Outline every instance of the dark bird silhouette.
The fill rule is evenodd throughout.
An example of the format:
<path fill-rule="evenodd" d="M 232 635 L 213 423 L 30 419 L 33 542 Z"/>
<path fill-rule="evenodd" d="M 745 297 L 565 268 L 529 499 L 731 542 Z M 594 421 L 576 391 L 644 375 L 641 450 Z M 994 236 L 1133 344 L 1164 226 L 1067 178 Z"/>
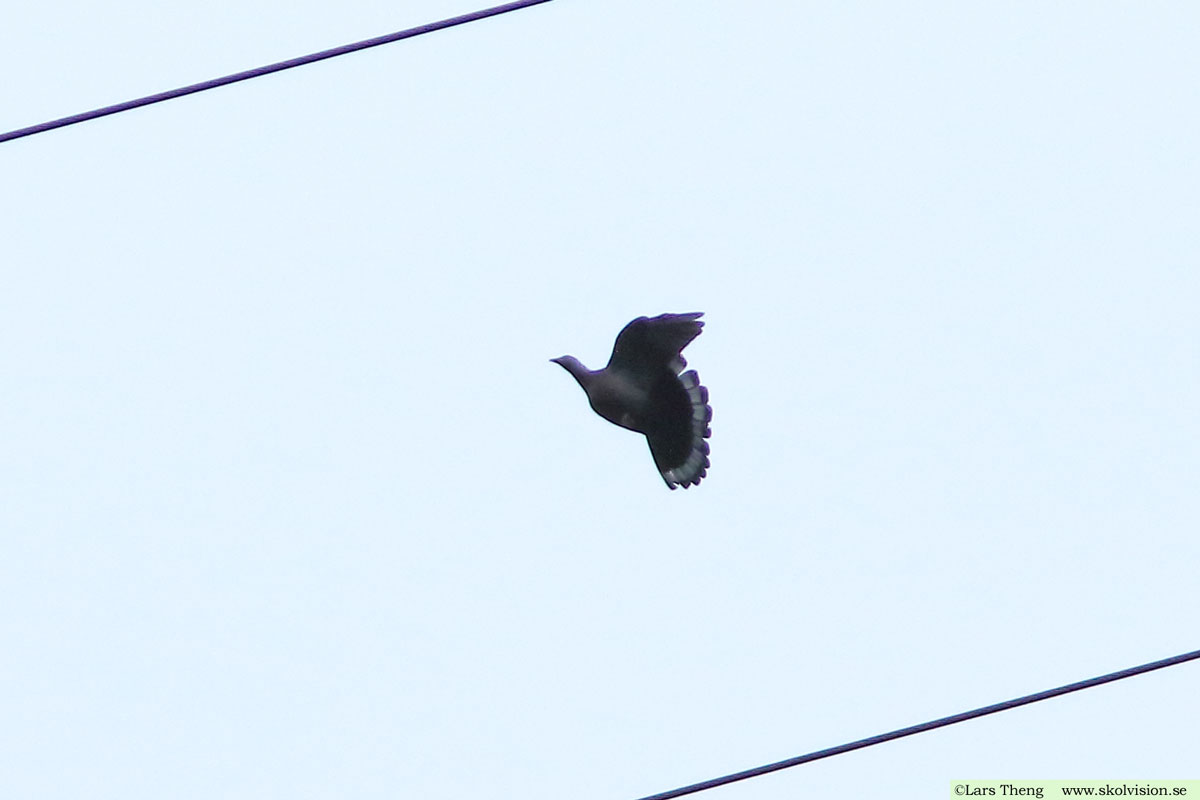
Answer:
<path fill-rule="evenodd" d="M 574 357 L 569 355 L 551 359 L 572 374 L 587 394 L 590 405 L 602 417 L 617 425 L 646 435 L 657 468 L 670 489 L 698 484 L 707 473 L 712 410 L 708 403 L 708 392 L 693 369 L 680 374 L 687 363 L 680 352 L 702 332 L 701 312 L 637 318 L 625 326 L 617 337 L 610 360 L 604 370 L 589 370 Z"/>

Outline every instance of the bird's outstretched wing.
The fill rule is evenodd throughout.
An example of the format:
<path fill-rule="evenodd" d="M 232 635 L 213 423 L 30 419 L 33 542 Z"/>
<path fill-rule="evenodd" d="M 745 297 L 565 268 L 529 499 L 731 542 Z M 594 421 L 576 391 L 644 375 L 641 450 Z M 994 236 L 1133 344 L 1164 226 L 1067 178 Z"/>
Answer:
<path fill-rule="evenodd" d="M 709 463 L 709 446 L 706 440 L 711 434 L 712 410 L 708 403 L 708 390 L 700 382 L 696 371 L 690 370 L 678 376 L 664 374 L 651 393 L 651 411 L 646 416 L 644 431 L 657 468 L 670 489 L 697 484 L 706 476 Z"/>
<path fill-rule="evenodd" d="M 702 312 L 683 314 L 663 314 L 652 318 L 640 317 L 627 324 L 617 337 L 607 369 L 639 377 L 648 382 L 654 380 L 656 373 L 666 368 L 676 375 L 687 365 L 680 351 L 701 333 L 703 322 L 699 321 Z"/>

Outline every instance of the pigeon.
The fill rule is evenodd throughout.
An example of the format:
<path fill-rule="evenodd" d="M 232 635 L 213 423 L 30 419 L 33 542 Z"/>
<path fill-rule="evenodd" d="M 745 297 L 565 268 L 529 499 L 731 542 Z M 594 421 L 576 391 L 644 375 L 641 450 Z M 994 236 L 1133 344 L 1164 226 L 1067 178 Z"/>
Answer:
<path fill-rule="evenodd" d="M 571 373 L 586 393 L 591 406 L 597 414 L 616 425 L 645 435 L 656 466 L 670 490 L 698 484 L 707 474 L 712 411 L 708 403 L 708 392 L 695 370 L 681 372 L 687 364 L 680 352 L 702 332 L 701 313 L 663 314 L 652 318 L 640 317 L 627 324 L 618 335 L 609 362 L 603 370 L 589 370 L 575 357 L 568 355 L 551 360 Z"/>

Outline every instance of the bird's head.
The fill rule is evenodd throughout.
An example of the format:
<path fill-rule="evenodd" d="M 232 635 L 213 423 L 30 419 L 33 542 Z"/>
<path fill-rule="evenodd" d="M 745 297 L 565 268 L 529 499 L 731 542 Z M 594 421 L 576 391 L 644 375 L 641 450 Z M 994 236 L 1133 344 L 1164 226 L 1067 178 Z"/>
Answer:
<path fill-rule="evenodd" d="M 557 358 L 550 359 L 553 363 L 557 363 L 573 375 L 580 384 L 586 386 L 586 382 L 591 376 L 591 372 L 575 357 L 569 355 L 565 355 Z"/>

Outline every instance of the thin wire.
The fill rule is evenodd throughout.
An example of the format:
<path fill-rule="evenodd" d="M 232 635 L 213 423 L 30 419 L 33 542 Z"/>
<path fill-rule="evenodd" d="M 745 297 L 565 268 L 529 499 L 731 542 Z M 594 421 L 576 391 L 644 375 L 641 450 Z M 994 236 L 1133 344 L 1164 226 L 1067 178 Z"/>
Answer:
<path fill-rule="evenodd" d="M 1182 663 L 1200 658 L 1200 649 L 1191 652 L 1115 672 L 1022 697 L 867 738 L 687 786 L 677 789 L 644 797 L 638 800 L 668 800 L 832 756 L 991 714 L 1099 685 Z"/>
<path fill-rule="evenodd" d="M 467 23 L 550 1 L 546 0 L 519 0 L 509 3 L 385 35 L 213 79 L 82 113 L 0 134 L 0 142 L 16 139 L 191 94 L 338 56 Z"/>

